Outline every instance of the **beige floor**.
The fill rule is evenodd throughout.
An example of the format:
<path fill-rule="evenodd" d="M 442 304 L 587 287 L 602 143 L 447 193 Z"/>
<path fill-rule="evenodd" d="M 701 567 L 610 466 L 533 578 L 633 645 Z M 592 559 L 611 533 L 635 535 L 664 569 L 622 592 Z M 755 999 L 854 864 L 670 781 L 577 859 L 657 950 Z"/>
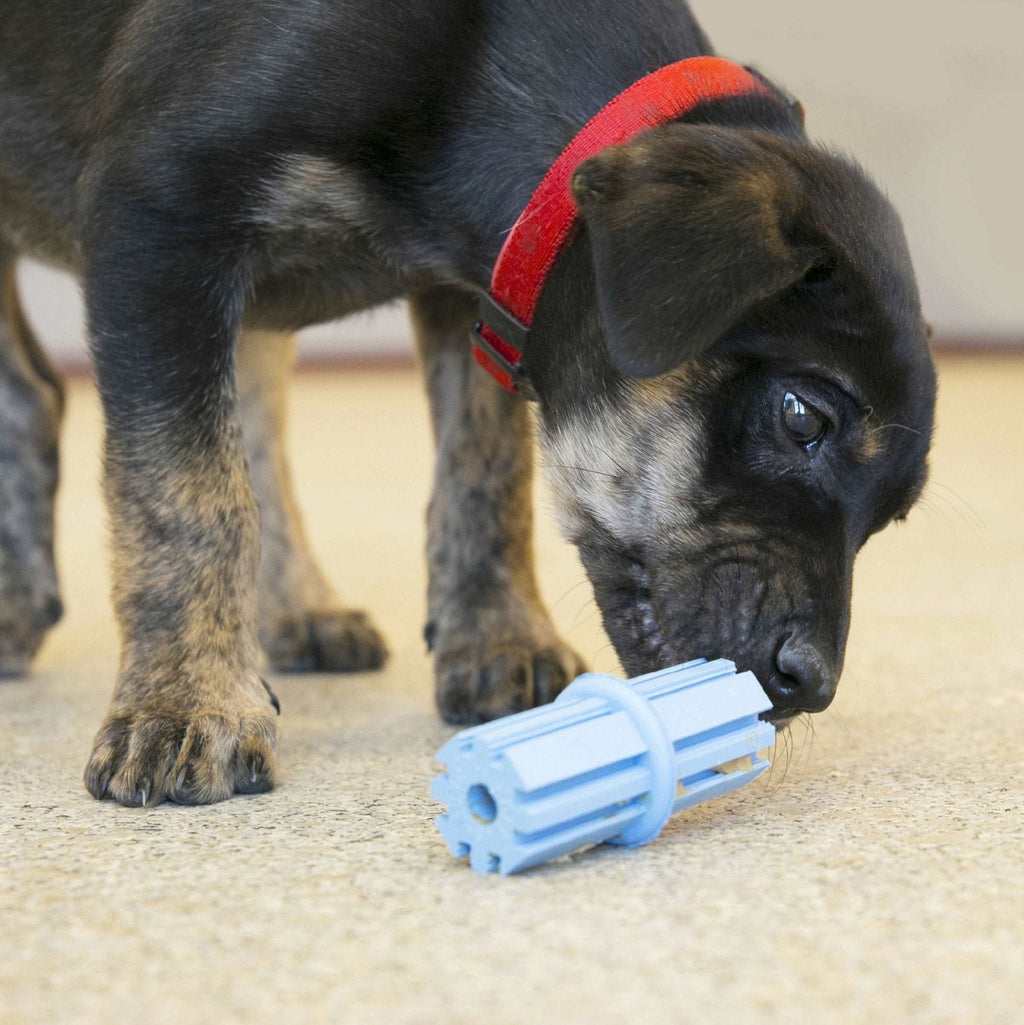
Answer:
<path fill-rule="evenodd" d="M 638 851 L 604 848 L 514 878 L 480 877 L 449 857 L 432 825 L 432 754 L 449 733 L 432 715 L 429 666 L 419 636 L 423 617 L 422 508 L 428 488 L 428 436 L 423 400 L 412 372 L 307 375 L 297 381 L 293 435 L 296 469 L 316 546 L 349 600 L 371 607 L 392 641 L 394 657 L 381 676 L 275 679 L 283 705 L 282 784 L 274 793 L 200 809 L 128 810 L 90 800 L 79 782 L 92 734 L 105 708 L 116 663 L 97 489 L 98 418 L 92 389 L 82 381 L 71 388 L 58 549 L 69 614 L 46 645 L 32 679 L 0 685 L 0 1022 L 18 1022 L 309 1022 L 395 1023 L 970 1022 L 1024 1022 L 1024 861 L 1022 801 L 1024 504 L 1024 359 L 944 359 L 939 434 L 929 498 L 905 526 L 874 539 L 860 561 L 847 671 L 834 707 L 778 745 L 771 777 L 673 820 L 656 842 Z M 577 564 L 544 515 L 538 532 L 542 583 L 559 625 L 598 669 L 617 668 Z"/>

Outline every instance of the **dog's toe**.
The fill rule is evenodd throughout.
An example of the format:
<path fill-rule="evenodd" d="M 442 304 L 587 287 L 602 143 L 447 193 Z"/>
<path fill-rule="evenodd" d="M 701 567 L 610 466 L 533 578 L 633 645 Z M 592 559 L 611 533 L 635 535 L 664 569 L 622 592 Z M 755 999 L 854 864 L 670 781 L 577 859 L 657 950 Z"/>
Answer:
<path fill-rule="evenodd" d="M 260 717 L 243 720 L 234 761 L 234 792 L 240 794 L 254 794 L 268 791 L 274 787 L 276 770 L 275 759 L 276 735 L 273 721 Z"/>
<path fill-rule="evenodd" d="M 270 790 L 274 784 L 276 735 L 274 716 L 262 712 L 204 709 L 182 714 L 151 713 L 141 709 L 110 714 L 97 736 L 85 774 L 86 787 L 93 796 L 133 807 L 157 804 L 166 799 L 181 804 L 205 804 L 224 800 L 235 794 L 250 794 Z"/>
<path fill-rule="evenodd" d="M 584 667 L 581 659 L 572 649 L 558 642 L 538 648 L 532 638 L 504 641 L 500 647 L 470 646 L 439 654 L 437 662 L 437 705 L 442 718 L 454 725 L 470 725 L 498 718 L 552 701 Z"/>
<path fill-rule="evenodd" d="M 387 646 L 382 636 L 364 612 L 352 609 L 332 609 L 321 611 L 311 611 L 299 616 L 290 616 L 276 624 L 271 636 L 264 638 L 264 646 L 271 664 L 277 672 L 362 672 L 381 668 L 387 659 Z"/>
<path fill-rule="evenodd" d="M 575 677 L 586 671 L 586 666 L 580 657 L 570 648 L 563 646 L 557 649 L 540 650 L 533 658 L 533 671 L 535 704 L 540 705 L 552 702 Z"/>

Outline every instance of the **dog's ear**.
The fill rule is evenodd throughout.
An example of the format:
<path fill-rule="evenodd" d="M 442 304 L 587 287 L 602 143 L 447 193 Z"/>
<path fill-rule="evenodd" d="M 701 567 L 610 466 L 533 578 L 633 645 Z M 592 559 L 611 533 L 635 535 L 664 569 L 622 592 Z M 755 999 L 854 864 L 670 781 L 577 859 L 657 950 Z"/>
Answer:
<path fill-rule="evenodd" d="M 795 283 L 821 254 L 795 242 L 791 229 L 799 214 L 801 185 L 783 157 L 743 132 L 706 126 L 675 125 L 649 133 L 630 144 L 609 148 L 579 166 L 571 180 L 572 193 L 585 225 L 594 263 L 599 303 L 612 362 L 620 372 L 640 378 L 662 374 L 710 348 L 749 308 Z"/>

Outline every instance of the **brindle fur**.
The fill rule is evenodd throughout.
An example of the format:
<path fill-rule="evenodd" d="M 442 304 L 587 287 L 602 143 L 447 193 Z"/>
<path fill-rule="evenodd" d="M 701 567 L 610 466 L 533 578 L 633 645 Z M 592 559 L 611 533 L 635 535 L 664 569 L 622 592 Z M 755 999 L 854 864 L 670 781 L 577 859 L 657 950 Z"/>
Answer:
<path fill-rule="evenodd" d="M 434 483 L 427 517 L 429 571 L 427 641 L 434 654 L 438 709 L 448 722 L 463 723 L 493 718 L 552 700 L 583 668 L 580 658 L 558 638 L 540 599 L 534 573 L 532 541 L 532 427 L 526 405 L 498 388 L 475 367 L 465 340 L 477 313 L 473 296 L 453 288 L 439 288 L 411 299 L 413 322 L 426 377 L 437 456 Z"/>
<path fill-rule="evenodd" d="M 382 662 L 384 644 L 363 614 L 342 608 L 308 552 L 283 453 L 284 385 L 295 328 L 408 295 L 427 380 L 438 460 L 428 519 L 429 623 L 440 713 L 451 722 L 473 722 L 552 699 L 581 664 L 556 636 L 536 592 L 530 538 L 531 414 L 472 366 L 466 333 L 502 242 L 537 181 L 573 134 L 610 98 L 656 67 L 712 50 L 688 9 L 676 0 L 326 0 L 208 0 L 0 0 L 0 267 L 4 284 L 0 326 L 0 670 L 23 669 L 58 610 L 50 536 L 60 389 L 25 327 L 13 290 L 12 257 L 28 252 L 81 275 L 106 426 L 105 469 L 123 660 L 114 698 L 85 775 L 91 793 L 127 804 L 208 801 L 272 786 L 276 732 L 273 697 L 259 676 L 260 640 L 277 668 L 366 669 Z M 609 634 L 631 674 L 699 655 L 731 657 L 760 676 L 780 718 L 826 706 L 834 692 L 845 648 L 853 557 L 869 535 L 908 510 L 924 482 L 936 386 L 912 271 L 896 213 L 855 165 L 808 142 L 798 110 L 766 79 L 769 96 L 703 103 L 683 119 L 589 160 L 572 181 L 582 225 L 541 293 L 525 361 L 538 396 L 539 435 L 566 535 L 579 547 Z M 825 413 L 829 429 L 818 445 L 796 445 L 779 415 L 788 390 Z"/>
<path fill-rule="evenodd" d="M 62 616 L 53 551 L 53 501 L 58 479 L 58 437 L 64 402 L 62 386 L 26 323 L 17 295 L 13 254 L 0 242 L 0 676 L 24 673 L 47 631 Z"/>
<path fill-rule="evenodd" d="M 118 685 L 86 771 L 86 784 L 95 797 L 109 796 L 125 804 L 142 804 L 168 797 L 184 803 L 220 800 L 233 793 L 268 789 L 275 773 L 276 722 L 259 672 L 256 630 L 256 574 L 259 557 L 258 510 L 247 476 L 237 418 L 224 414 L 215 446 L 176 444 L 159 431 L 129 439 L 109 432 L 105 460 L 105 489 L 111 517 L 115 609 L 121 629 L 122 654 Z M 230 408 L 234 397 L 226 392 L 216 398 Z"/>
<path fill-rule="evenodd" d="M 241 420 L 250 477 L 260 507 L 261 553 L 259 580 L 259 639 L 273 667 L 279 671 L 322 671 L 349 672 L 380 668 L 388 655 L 381 636 L 363 612 L 343 607 L 312 555 L 293 490 L 284 442 L 287 380 L 294 361 L 295 339 L 291 334 L 248 330 L 240 334 L 236 358 Z"/>

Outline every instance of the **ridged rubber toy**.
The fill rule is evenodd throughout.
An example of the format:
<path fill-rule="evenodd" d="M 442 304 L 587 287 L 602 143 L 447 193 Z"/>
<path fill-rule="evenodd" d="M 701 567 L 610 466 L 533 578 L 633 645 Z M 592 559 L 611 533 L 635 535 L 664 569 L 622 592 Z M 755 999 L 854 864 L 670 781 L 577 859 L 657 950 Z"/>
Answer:
<path fill-rule="evenodd" d="M 673 813 L 740 787 L 758 777 L 770 764 L 757 753 L 774 745 L 775 728 L 757 716 L 772 706 L 752 672 L 738 673 L 730 660 L 697 660 L 625 681 L 610 675 L 587 673 L 574 680 L 554 703 L 461 731 L 450 739 L 435 756 L 448 770 L 431 781 L 431 795 L 448 808 L 435 821 L 453 856 L 467 857 L 473 870 L 511 874 L 590 845 L 604 842 L 637 847 L 655 838 Z"/>

